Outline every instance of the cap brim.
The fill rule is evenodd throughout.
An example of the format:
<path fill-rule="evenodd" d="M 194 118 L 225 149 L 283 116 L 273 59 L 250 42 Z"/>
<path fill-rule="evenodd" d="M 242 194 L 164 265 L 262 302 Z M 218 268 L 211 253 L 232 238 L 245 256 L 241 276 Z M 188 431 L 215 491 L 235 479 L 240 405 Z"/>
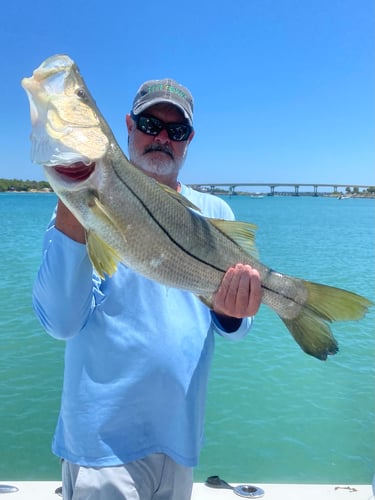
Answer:
<path fill-rule="evenodd" d="M 184 107 L 175 101 L 173 101 L 169 99 L 161 97 L 160 98 L 156 98 L 140 104 L 140 105 L 134 107 L 132 111 L 136 115 L 137 115 L 143 112 L 147 109 L 157 104 L 165 103 L 170 104 L 174 106 L 180 110 L 188 121 L 191 126 L 193 125 L 192 120 L 192 118 Z"/>

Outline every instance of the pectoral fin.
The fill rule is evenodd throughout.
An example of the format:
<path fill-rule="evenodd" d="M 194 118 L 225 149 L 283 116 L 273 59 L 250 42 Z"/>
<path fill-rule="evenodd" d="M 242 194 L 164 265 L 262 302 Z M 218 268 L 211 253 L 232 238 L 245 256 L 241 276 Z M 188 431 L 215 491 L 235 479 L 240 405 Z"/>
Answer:
<path fill-rule="evenodd" d="M 89 256 L 92 263 L 99 276 L 103 279 L 105 279 L 105 274 L 111 276 L 117 269 L 118 264 L 121 260 L 118 252 L 106 243 L 96 234 L 92 231 L 86 231 L 86 243 Z"/>
<path fill-rule="evenodd" d="M 118 252 L 108 244 L 92 230 L 86 230 L 86 243 L 89 256 L 92 263 L 97 272 L 102 279 L 105 278 L 104 274 L 111 276 L 116 270 L 121 258 Z M 108 232 L 113 231 L 125 238 L 123 233 L 104 206 L 100 201 L 96 193 L 92 192 L 87 204 L 98 220 L 100 224 L 108 227 Z"/>

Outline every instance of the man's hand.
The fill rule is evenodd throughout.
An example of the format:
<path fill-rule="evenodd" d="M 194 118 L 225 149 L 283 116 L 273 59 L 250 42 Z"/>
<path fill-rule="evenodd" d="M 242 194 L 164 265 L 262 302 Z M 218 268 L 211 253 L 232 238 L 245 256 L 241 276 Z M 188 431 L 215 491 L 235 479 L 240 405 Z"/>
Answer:
<path fill-rule="evenodd" d="M 59 200 L 57 209 L 55 225 L 56 229 L 57 229 L 72 239 L 80 243 L 85 243 L 86 239 L 85 235 L 85 231 L 83 227 L 75 217 L 63 203 Z"/>
<path fill-rule="evenodd" d="M 255 315 L 260 307 L 262 296 L 261 282 L 259 272 L 255 269 L 248 265 L 241 264 L 237 264 L 229 268 L 225 274 L 219 287 L 214 296 L 213 311 L 219 315 L 229 316 L 233 318 L 243 318 Z"/>

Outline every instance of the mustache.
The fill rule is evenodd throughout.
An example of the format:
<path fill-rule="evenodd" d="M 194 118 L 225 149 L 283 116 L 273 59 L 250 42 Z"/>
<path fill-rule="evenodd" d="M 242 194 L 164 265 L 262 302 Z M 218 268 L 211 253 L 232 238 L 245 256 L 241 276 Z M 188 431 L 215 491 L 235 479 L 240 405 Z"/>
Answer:
<path fill-rule="evenodd" d="M 147 145 L 144 151 L 144 154 L 148 154 L 149 152 L 160 151 L 158 152 L 163 152 L 170 156 L 173 160 L 174 158 L 172 151 L 168 145 L 169 144 L 152 144 L 148 146 Z"/>

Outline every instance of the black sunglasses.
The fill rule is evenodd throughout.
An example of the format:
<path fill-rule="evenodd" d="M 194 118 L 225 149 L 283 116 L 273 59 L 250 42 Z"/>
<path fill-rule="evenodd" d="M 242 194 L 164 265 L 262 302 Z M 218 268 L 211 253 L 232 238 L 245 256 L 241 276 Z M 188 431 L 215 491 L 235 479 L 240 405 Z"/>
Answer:
<path fill-rule="evenodd" d="M 168 136 L 171 140 L 179 142 L 182 141 L 186 141 L 192 132 L 192 128 L 189 124 L 185 123 L 166 123 L 159 119 L 151 115 L 142 114 L 136 115 L 131 111 L 131 117 L 135 122 L 137 126 L 137 129 L 148 135 L 157 136 L 164 128 L 167 132 Z"/>

